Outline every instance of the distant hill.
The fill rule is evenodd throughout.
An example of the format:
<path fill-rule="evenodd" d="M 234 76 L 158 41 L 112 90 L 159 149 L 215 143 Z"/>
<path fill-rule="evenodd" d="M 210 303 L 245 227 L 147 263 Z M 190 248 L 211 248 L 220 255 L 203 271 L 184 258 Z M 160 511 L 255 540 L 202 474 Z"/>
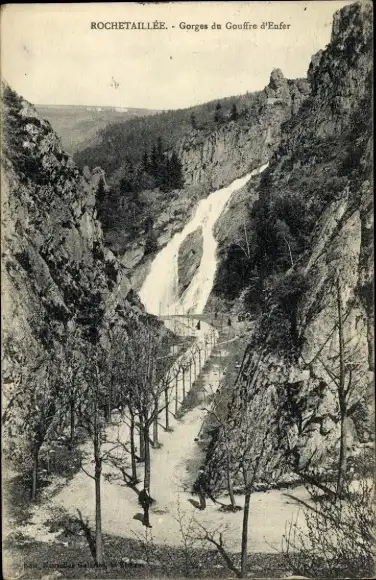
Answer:
<path fill-rule="evenodd" d="M 52 127 L 61 138 L 63 146 L 69 153 L 73 154 L 78 150 L 92 145 L 99 132 L 109 124 L 117 124 L 133 118 L 154 114 L 161 111 L 146 109 L 102 106 L 50 105 L 35 105 L 36 109 L 41 116 L 49 121 Z"/>
<path fill-rule="evenodd" d="M 160 136 L 166 149 L 174 149 L 180 140 L 191 133 L 193 128 L 199 131 L 202 135 L 206 135 L 216 130 L 219 125 L 213 121 L 218 104 L 222 108 L 219 112 L 225 122 L 229 121 L 232 108 L 235 104 L 239 114 L 247 112 L 247 116 L 257 114 L 261 92 L 223 98 L 183 109 L 163 111 L 156 115 L 128 119 L 124 118 L 124 122 L 108 123 L 101 130 L 98 138 L 86 147 L 82 146 L 75 152 L 75 161 L 81 169 L 86 165 L 92 168 L 99 166 L 103 168 L 110 179 L 118 179 L 118 172 L 122 173 L 126 154 L 134 164 L 139 163 L 145 150 L 150 150 Z"/>
<path fill-rule="evenodd" d="M 174 150 L 181 156 L 180 148 L 186 138 L 191 139 L 196 143 L 215 140 L 217 132 L 226 128 L 231 132 L 234 125 L 245 128 L 257 124 L 258 119 L 267 109 L 272 117 L 274 109 L 288 109 L 288 116 L 296 111 L 306 90 L 306 81 L 302 79 L 287 80 L 280 70 L 275 68 L 268 86 L 261 91 L 223 98 L 183 109 L 167 110 L 151 116 L 135 117 L 120 123 L 109 123 L 101 129 L 97 139 L 88 145 L 76 150 L 74 157 L 76 163 L 82 169 L 86 166 L 92 169 L 99 166 L 105 171 L 106 177 L 111 184 L 117 184 L 125 174 L 129 160 L 135 166 L 139 165 L 146 151 L 150 154 L 158 139 L 162 139 L 164 151 Z M 284 88 L 279 99 L 271 98 L 271 95 L 279 94 L 280 84 Z M 185 143 L 189 149 L 193 143 Z"/>

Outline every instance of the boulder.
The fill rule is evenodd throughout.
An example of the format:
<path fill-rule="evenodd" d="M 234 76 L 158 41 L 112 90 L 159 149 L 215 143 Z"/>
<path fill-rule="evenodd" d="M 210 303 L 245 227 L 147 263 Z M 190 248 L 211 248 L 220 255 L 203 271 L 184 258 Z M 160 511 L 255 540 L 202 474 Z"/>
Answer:
<path fill-rule="evenodd" d="M 203 251 L 203 238 L 202 227 L 199 227 L 193 232 L 187 235 L 187 236 L 180 246 L 178 256 L 178 293 L 180 297 L 189 285 L 201 262 Z"/>

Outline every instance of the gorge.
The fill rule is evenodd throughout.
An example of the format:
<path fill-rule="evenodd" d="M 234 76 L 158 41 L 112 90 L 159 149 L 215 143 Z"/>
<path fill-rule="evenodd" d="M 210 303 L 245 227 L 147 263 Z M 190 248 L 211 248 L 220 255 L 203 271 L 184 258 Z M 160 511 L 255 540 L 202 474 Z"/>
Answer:
<path fill-rule="evenodd" d="M 374 471 L 374 314 L 372 132 L 372 5 L 364 2 L 347 5 L 334 14 L 330 43 L 311 58 L 306 79 L 288 79 L 275 67 L 264 90 L 174 111 L 130 111 L 134 118 L 122 120 L 115 111 L 91 119 L 85 140 L 86 108 L 62 135 L 74 155 L 67 154 L 56 131 L 62 117 L 33 105 L 2 82 L 4 117 L 2 161 L 3 429 L 8 521 L 7 549 L 25 557 L 27 578 L 44 578 L 44 563 L 65 575 L 64 561 L 74 563 L 67 577 L 100 577 L 138 575 L 179 577 L 217 575 L 291 577 L 292 573 L 317 578 L 357 577 L 357 566 L 365 577 L 372 568 L 373 489 L 367 487 Z M 296 558 L 279 547 L 290 521 L 304 537 L 315 538 L 315 550 L 305 552 L 300 544 L 295 545 Z M 336 524 L 321 534 L 327 512 Z M 309 519 L 311 501 L 322 520 Z"/>

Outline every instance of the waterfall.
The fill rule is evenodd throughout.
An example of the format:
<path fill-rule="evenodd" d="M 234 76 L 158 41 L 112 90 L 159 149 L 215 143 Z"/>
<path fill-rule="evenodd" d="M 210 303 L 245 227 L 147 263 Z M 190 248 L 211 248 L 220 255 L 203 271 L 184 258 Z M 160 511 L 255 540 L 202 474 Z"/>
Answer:
<path fill-rule="evenodd" d="M 248 182 L 251 177 L 260 173 L 269 165 L 265 164 L 245 176 L 234 181 L 228 186 L 213 192 L 199 202 L 192 218 L 185 226 L 181 232 L 176 233 L 164 248 L 157 255 L 153 261 L 148 275 L 139 293 L 141 299 L 146 309 L 149 313 L 157 315 L 194 313 L 199 314 L 203 312 L 213 286 L 217 265 L 216 255 L 217 243 L 213 232 L 215 224 L 234 192 L 240 189 Z M 200 264 L 188 286 L 181 297 L 178 296 L 178 254 L 180 246 L 188 234 L 193 233 L 198 227 L 202 227 L 203 239 L 203 251 Z"/>

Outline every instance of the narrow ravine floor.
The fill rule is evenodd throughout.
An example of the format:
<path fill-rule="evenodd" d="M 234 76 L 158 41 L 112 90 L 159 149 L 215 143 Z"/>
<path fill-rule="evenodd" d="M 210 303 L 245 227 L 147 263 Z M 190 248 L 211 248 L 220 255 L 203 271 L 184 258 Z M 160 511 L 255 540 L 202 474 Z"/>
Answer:
<path fill-rule="evenodd" d="M 185 413 L 181 419 L 171 418 L 172 432 L 167 432 L 160 428 L 159 439 L 162 447 L 151 451 L 151 495 L 157 500 L 150 511 L 153 541 L 161 545 L 180 546 L 182 541 L 180 527 L 194 520 L 209 531 L 222 530 L 227 550 L 236 552 L 240 549 L 242 511 L 232 513 L 219 511 L 219 506 L 209 500 L 203 512 L 194 507 L 197 499 L 190 491 L 197 472 L 191 465 L 197 466 L 204 460 L 204 453 L 195 440 L 200 430 L 205 414 L 206 396 L 212 393 L 218 384 L 220 368 L 214 359 L 208 361 L 200 376 L 202 387 L 195 407 Z M 276 490 L 267 492 L 257 492 L 252 496 L 249 525 L 249 552 L 270 552 L 280 549 L 282 536 L 288 521 L 298 514 L 298 506 L 285 492 Z M 105 466 L 102 487 L 102 524 L 104 533 L 134 539 L 144 535 L 145 529 L 141 522 L 141 508 L 138 503 L 137 493 L 116 477 L 112 467 Z M 23 534 L 40 541 L 54 541 L 57 534 L 47 534 L 42 524 L 49 519 L 53 508 L 62 508 L 75 518 L 79 512 L 93 527 L 95 511 L 93 480 L 80 470 L 67 485 L 45 504 L 36 509 L 29 525 L 22 529 Z M 123 441 L 127 439 L 127 428 L 124 424 L 119 427 L 111 426 L 111 438 L 120 435 Z M 203 322 L 197 336 L 198 341 L 202 340 L 211 327 Z M 304 488 L 296 488 L 290 494 L 304 498 Z M 238 505 L 243 505 L 243 496 L 237 496 Z M 84 467 L 91 471 L 90 458 Z M 225 355 L 226 344 L 220 347 Z M 228 498 L 220 498 L 224 503 L 228 503 Z M 143 475 L 140 466 L 139 477 Z"/>

